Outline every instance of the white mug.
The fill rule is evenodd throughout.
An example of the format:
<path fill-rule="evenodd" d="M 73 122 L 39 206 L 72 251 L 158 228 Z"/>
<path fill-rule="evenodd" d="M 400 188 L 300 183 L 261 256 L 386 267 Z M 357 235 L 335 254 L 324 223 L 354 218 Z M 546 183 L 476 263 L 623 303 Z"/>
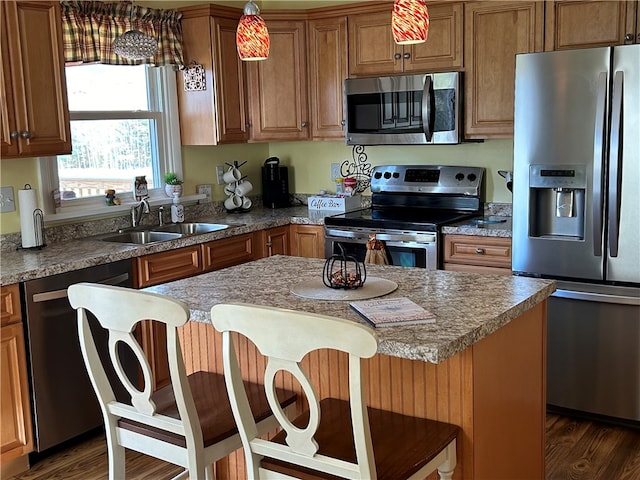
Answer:
<path fill-rule="evenodd" d="M 243 198 L 242 208 L 247 209 L 248 209 L 252 206 L 252 202 L 251 199 L 244 197 L 246 198 Z"/>
<path fill-rule="evenodd" d="M 233 210 L 242 206 L 243 204 L 242 198 L 239 196 L 234 194 L 226 199 L 224 202 L 224 207 L 228 210 Z"/>
<path fill-rule="evenodd" d="M 238 181 L 242 178 L 241 173 L 238 168 L 231 166 L 228 171 L 223 174 L 223 179 L 225 183 L 233 183 Z"/>
<path fill-rule="evenodd" d="M 225 195 L 230 196 L 234 195 L 236 190 L 236 186 L 235 183 L 233 183 L 231 184 L 225 185 L 224 190 Z"/>
<path fill-rule="evenodd" d="M 235 190 L 236 195 L 245 196 L 253 189 L 253 186 L 251 182 L 247 180 L 243 180 L 236 185 Z"/>

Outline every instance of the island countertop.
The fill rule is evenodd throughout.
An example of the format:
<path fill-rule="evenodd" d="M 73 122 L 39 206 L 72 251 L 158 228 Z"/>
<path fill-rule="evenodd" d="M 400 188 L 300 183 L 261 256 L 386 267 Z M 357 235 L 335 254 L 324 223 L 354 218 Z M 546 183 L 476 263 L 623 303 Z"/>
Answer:
<path fill-rule="evenodd" d="M 367 265 L 367 275 L 390 280 L 398 284 L 398 288 L 386 297 L 407 297 L 435 314 L 437 323 L 378 328 L 379 345 L 377 353 L 438 364 L 455 355 L 504 326 L 550 296 L 555 289 L 555 281 L 513 276 L 479 274 L 389 266 Z M 144 289 L 183 300 L 191 310 L 191 321 L 210 322 L 210 308 L 217 303 L 246 303 L 285 308 L 329 315 L 366 323 L 349 305 L 349 301 L 307 299 L 291 293 L 291 287 L 299 283 L 321 278 L 324 260 L 284 256 L 274 256 L 252 262 Z"/>

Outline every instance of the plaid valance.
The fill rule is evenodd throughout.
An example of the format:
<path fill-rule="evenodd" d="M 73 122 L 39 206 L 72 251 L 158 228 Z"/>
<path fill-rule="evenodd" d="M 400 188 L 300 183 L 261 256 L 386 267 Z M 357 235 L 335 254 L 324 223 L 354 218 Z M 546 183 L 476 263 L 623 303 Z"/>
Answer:
<path fill-rule="evenodd" d="M 182 34 L 181 21 L 182 13 L 177 11 L 154 9 L 127 3 L 106 3 L 99 1 L 61 1 L 65 63 L 96 63 L 119 65 L 131 65 L 149 63 L 158 66 L 171 64 L 183 67 Z M 131 60 L 120 57 L 112 50 L 112 44 L 115 39 L 129 30 L 138 30 L 157 39 L 159 46 L 158 53 L 153 57 L 142 60 Z"/>

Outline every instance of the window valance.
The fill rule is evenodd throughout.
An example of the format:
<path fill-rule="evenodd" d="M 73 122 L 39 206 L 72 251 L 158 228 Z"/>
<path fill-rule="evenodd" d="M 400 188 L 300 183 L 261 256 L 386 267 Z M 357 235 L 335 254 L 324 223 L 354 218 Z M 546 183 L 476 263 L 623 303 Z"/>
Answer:
<path fill-rule="evenodd" d="M 179 66 L 183 66 L 182 34 L 181 21 L 182 13 L 178 11 L 154 9 L 127 3 L 107 3 L 99 1 L 61 1 L 63 31 L 64 56 L 67 63 L 98 63 L 118 65 L 132 65 L 144 63 L 154 64 L 158 66 L 171 64 Z M 144 60 L 131 60 L 121 57 L 114 52 L 112 46 L 114 40 L 128 30 L 138 30 L 157 39 L 159 47 L 156 55 Z"/>

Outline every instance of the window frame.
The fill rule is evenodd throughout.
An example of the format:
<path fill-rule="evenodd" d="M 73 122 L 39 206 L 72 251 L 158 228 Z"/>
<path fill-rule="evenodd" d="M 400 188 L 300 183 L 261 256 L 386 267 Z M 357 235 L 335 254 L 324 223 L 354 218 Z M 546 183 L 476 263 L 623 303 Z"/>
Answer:
<path fill-rule="evenodd" d="M 147 69 L 147 83 L 150 111 L 118 111 L 98 112 L 92 111 L 70 112 L 70 120 L 112 119 L 131 118 L 152 119 L 156 122 L 157 142 L 153 149 L 157 158 L 157 164 L 152 166 L 161 183 L 165 172 L 172 171 L 182 178 L 182 164 L 176 75 L 172 66 L 154 67 L 150 65 Z M 97 196 L 67 200 L 56 210 L 52 196 L 53 190 L 58 188 L 59 182 L 57 167 L 57 156 L 38 157 L 39 182 L 41 187 L 40 200 L 48 220 L 70 219 L 114 213 L 120 214 L 137 203 L 134 199 L 132 190 L 127 192 L 118 192 L 122 202 L 120 206 L 106 206 L 104 196 Z M 158 187 L 149 189 L 149 201 L 153 206 L 172 202 L 164 193 L 164 184 Z"/>

